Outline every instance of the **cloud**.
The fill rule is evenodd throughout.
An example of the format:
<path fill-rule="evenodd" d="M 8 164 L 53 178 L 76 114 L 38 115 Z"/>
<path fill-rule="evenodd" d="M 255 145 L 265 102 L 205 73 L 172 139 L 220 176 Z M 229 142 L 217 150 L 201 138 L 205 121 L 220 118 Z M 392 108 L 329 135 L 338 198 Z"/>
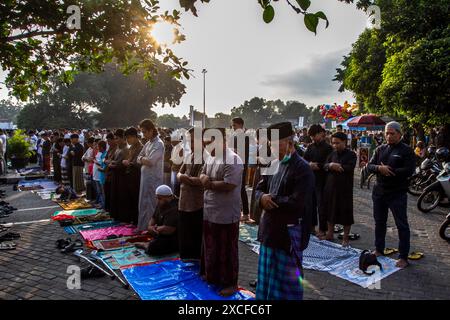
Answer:
<path fill-rule="evenodd" d="M 338 95 L 339 84 L 332 80 L 336 73 L 335 69 L 339 67 L 344 55 L 349 53 L 349 49 L 345 49 L 318 56 L 307 63 L 298 69 L 283 74 L 273 75 L 269 75 L 261 84 L 265 86 L 280 88 L 289 95 L 300 97 L 319 98 L 325 98 Z"/>

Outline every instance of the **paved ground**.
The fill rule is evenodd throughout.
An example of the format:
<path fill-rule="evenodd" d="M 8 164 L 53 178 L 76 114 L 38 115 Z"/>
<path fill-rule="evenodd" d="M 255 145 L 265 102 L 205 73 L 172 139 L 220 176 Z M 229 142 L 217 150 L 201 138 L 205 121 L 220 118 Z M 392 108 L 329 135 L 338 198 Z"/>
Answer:
<path fill-rule="evenodd" d="M 67 236 L 59 225 L 48 220 L 50 216 L 57 208 L 22 210 L 32 208 L 38 208 L 56 206 L 52 201 L 42 199 L 30 192 L 12 192 L 12 186 L 5 186 L 1 188 L 7 191 L 8 196 L 5 200 L 20 209 L 8 218 L 0 219 L 0 223 L 15 222 L 10 231 L 21 233 L 22 238 L 16 241 L 17 249 L 13 251 L 0 251 L 0 299 L 82 299 L 139 299 L 132 290 L 124 290 L 118 282 L 106 278 L 83 280 L 80 290 L 69 290 L 66 285 L 67 277 L 67 267 L 71 265 L 81 265 L 75 257 L 61 254 L 54 246 L 55 240 Z M 438 237 L 438 227 L 445 217 L 446 209 L 437 209 L 429 214 L 421 214 L 415 207 L 416 198 L 409 196 L 409 215 L 412 232 L 412 251 L 421 251 L 425 253 L 424 259 L 412 263 L 411 267 L 393 274 L 381 282 L 381 289 L 372 290 L 365 289 L 324 272 L 304 271 L 307 284 L 305 291 L 305 300 L 328 299 L 448 299 L 450 295 L 450 286 L 447 280 L 450 275 L 450 244 Z M 355 223 L 353 231 L 361 234 L 362 239 L 352 242 L 353 247 L 372 249 L 374 229 L 370 191 L 355 187 Z M 258 256 L 240 242 L 240 267 L 239 282 L 242 287 L 249 289 L 248 283 L 256 278 Z M 397 234 L 393 220 L 390 216 L 387 237 L 387 247 L 397 247 Z"/>

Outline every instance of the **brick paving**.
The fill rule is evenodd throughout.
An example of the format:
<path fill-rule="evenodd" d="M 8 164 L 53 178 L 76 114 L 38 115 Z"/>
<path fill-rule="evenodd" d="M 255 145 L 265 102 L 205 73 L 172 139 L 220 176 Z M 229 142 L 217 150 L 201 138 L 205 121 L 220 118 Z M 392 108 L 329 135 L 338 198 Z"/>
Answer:
<path fill-rule="evenodd" d="M 14 225 L 10 231 L 20 233 L 22 237 L 16 241 L 18 249 L 11 251 L 0 251 L 0 299 L 15 300 L 29 299 L 34 300 L 98 300 L 125 299 L 136 300 L 140 298 L 132 291 L 122 288 L 119 282 L 105 277 L 96 279 L 82 280 L 81 289 L 68 289 L 66 284 L 68 276 L 67 269 L 70 265 L 87 266 L 74 256 L 61 254 L 55 247 L 55 240 L 68 237 L 59 225 L 50 221 L 41 221 L 33 223 Z M 416 197 L 408 196 L 408 210 L 411 229 L 411 251 L 424 251 L 425 257 L 418 261 L 412 261 L 411 266 L 392 275 L 381 281 L 381 289 L 365 289 L 324 272 L 305 270 L 305 300 L 367 299 L 371 300 L 388 299 L 448 299 L 450 295 L 450 285 L 446 280 L 450 275 L 450 244 L 439 238 L 438 229 L 449 209 L 439 208 L 428 214 L 423 214 L 416 209 Z M 361 239 L 352 242 L 353 246 L 362 249 L 373 249 L 374 225 L 372 214 L 371 191 L 366 189 L 360 189 L 355 182 L 354 205 L 356 223 L 351 231 L 361 233 Z M 239 286 L 250 289 L 249 282 L 256 279 L 258 256 L 243 244 L 239 242 Z M 5 186 L 1 188 L 8 191 L 6 200 L 20 209 L 45 207 L 55 205 L 50 201 L 43 200 L 29 192 L 13 192 L 11 186 Z M 6 218 L 0 219 L 0 223 L 15 222 L 23 222 L 48 219 L 55 208 L 19 211 Z M 394 222 L 390 215 L 386 241 L 387 247 L 397 247 L 397 234 Z M 70 235 L 74 240 L 76 235 Z"/>

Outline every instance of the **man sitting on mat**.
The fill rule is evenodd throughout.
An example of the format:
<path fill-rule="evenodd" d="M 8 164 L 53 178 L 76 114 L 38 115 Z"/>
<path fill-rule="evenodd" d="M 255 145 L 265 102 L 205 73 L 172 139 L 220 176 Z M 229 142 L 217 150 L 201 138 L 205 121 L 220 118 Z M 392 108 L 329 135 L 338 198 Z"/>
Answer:
<path fill-rule="evenodd" d="M 145 249 L 147 254 L 157 256 L 178 252 L 178 239 L 177 235 L 178 215 L 178 199 L 174 196 L 170 187 L 166 185 L 161 185 L 156 190 L 157 206 L 153 216 L 150 221 L 148 229 L 148 233 L 154 238 L 147 244 L 138 244 L 135 246 Z"/>
<path fill-rule="evenodd" d="M 59 194 L 60 196 L 59 200 L 63 201 L 67 201 L 74 200 L 79 198 L 74 190 L 69 186 L 60 185 L 56 190 L 56 194 Z"/>

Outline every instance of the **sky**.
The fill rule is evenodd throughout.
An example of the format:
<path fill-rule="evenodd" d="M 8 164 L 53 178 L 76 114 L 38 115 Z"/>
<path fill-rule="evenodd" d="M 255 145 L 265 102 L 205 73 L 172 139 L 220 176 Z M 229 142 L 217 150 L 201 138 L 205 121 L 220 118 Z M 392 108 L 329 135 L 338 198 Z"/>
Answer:
<path fill-rule="evenodd" d="M 331 81 L 344 55 L 350 51 L 351 47 L 367 24 L 367 15 L 352 5 L 342 3 L 336 0 L 313 0 L 310 8 L 311 12 L 324 11 L 331 24 L 326 30 L 324 21 L 320 22 L 317 35 L 307 30 L 303 22 L 303 15 L 296 14 L 285 1 L 274 2 L 275 18 L 269 25 L 262 20 L 262 9 L 256 0 L 211 0 L 210 4 L 197 4 L 198 17 L 193 16 L 190 12 L 183 13 L 181 19 L 182 31 L 187 37 L 183 43 L 171 46 L 176 55 L 188 61 L 193 77 L 182 82 L 186 85 L 186 94 L 182 97 L 180 105 L 173 108 L 167 106 L 153 109 L 159 114 L 172 113 L 179 116 L 188 115 L 190 105 L 194 105 L 197 110 L 203 111 L 203 76 L 201 72 L 203 68 L 207 69 L 206 78 L 206 112 L 210 117 L 219 112 L 229 113 L 231 109 L 256 96 L 267 99 L 296 100 L 303 102 L 309 106 L 334 103 L 343 104 L 347 99 L 351 104 L 354 100 L 350 92 L 338 93 L 338 83 Z M 162 9 L 179 9 L 178 0 L 161 0 Z M 169 35 L 163 30 L 154 35 L 162 41 L 168 41 Z M 0 91 L 0 99 L 6 97 L 7 92 L 3 87 Z M 5 77 L 1 74 L 0 81 Z"/>

